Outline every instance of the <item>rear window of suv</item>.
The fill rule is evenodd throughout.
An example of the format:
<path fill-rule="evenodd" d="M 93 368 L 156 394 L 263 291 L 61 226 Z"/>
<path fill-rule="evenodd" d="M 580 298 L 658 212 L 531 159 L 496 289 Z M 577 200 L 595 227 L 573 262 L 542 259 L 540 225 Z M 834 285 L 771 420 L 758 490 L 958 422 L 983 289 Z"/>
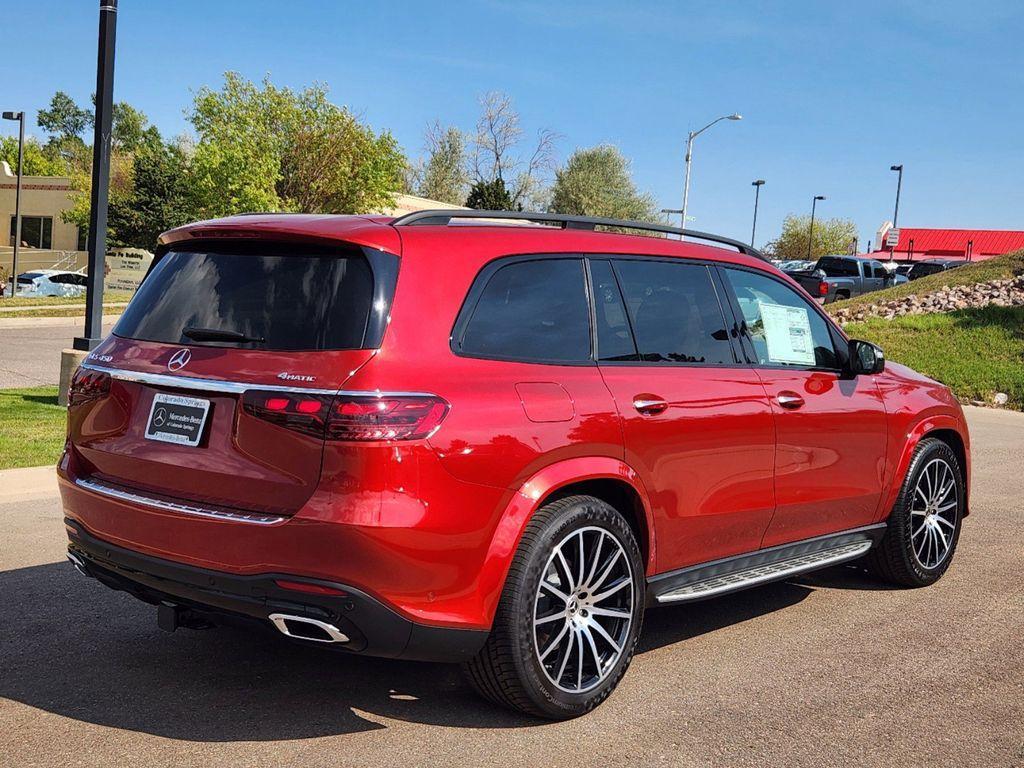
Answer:
<path fill-rule="evenodd" d="M 158 260 L 113 330 L 117 336 L 140 340 L 188 345 L 200 344 L 281 351 L 305 351 L 351 349 L 362 347 L 374 299 L 374 278 L 370 263 L 360 249 L 314 250 L 301 246 L 252 249 L 171 250 Z M 240 334 L 248 340 L 198 340 L 184 332 L 191 328 Z"/>

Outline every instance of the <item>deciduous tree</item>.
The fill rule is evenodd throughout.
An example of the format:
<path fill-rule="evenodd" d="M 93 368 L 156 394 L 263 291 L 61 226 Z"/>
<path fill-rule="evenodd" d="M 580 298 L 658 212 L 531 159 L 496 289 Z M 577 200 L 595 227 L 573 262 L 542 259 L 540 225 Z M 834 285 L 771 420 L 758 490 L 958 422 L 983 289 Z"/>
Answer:
<path fill-rule="evenodd" d="M 628 161 L 614 145 L 601 145 L 587 149 L 578 149 L 570 157 L 565 166 L 557 171 L 552 191 L 551 210 L 557 213 L 611 217 L 648 221 L 659 221 L 660 217 L 655 201 L 650 195 L 639 193 L 631 178 Z"/>
<path fill-rule="evenodd" d="M 824 255 L 849 253 L 851 245 L 857 236 L 856 226 L 852 220 L 841 218 L 815 218 L 813 240 L 808 258 L 808 243 L 810 235 L 810 215 L 801 216 L 790 214 L 784 220 L 782 230 L 778 238 L 768 243 L 764 249 L 766 255 L 779 260 L 788 260 L 817 259 Z"/>

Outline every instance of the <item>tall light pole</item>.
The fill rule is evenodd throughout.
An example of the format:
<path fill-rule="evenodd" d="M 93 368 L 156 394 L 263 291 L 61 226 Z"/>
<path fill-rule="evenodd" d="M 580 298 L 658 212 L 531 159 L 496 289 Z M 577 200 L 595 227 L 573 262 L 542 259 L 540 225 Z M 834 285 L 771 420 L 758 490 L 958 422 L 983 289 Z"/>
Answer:
<path fill-rule="evenodd" d="M 807 254 L 807 259 L 808 261 L 812 260 L 812 256 L 813 234 L 815 217 L 816 205 L 817 201 L 824 201 L 827 197 L 820 195 L 815 195 L 812 200 L 812 207 Z"/>
<path fill-rule="evenodd" d="M 890 169 L 891 171 L 898 172 L 898 178 L 893 221 L 893 228 L 898 227 L 898 215 L 899 203 L 902 179 L 903 165 L 892 165 Z"/>
<path fill-rule="evenodd" d="M 12 287 L 11 292 L 12 298 L 16 297 L 18 268 L 18 259 L 21 236 L 20 200 L 22 187 L 23 165 L 24 131 L 24 125 L 25 115 L 24 111 L 15 112 L 11 111 L 4 111 L 1 116 L 7 120 L 17 120 L 19 124 L 19 134 L 18 155 L 15 210 L 15 229 L 12 260 L 12 273 L 11 277 Z"/>
<path fill-rule="evenodd" d="M 761 179 L 752 182 L 752 184 L 755 188 L 755 201 L 753 219 L 751 241 L 751 247 L 754 247 L 754 243 L 756 232 L 756 228 L 759 200 L 759 193 L 761 186 L 765 185 L 765 180 Z"/>
<path fill-rule="evenodd" d="M 699 130 L 689 132 L 687 140 L 685 159 L 685 176 L 683 201 L 681 211 L 681 227 L 686 228 L 686 219 L 690 181 L 691 170 L 692 150 L 693 142 L 696 137 L 722 120 L 730 120 L 737 121 L 742 119 L 742 116 L 737 113 L 722 116 L 712 121 Z"/>
<path fill-rule="evenodd" d="M 73 345 L 76 350 L 91 351 L 102 341 L 102 305 L 108 210 L 115 43 L 116 37 L 117 0 L 100 0 L 98 47 L 91 200 L 90 212 L 85 324 L 84 336 L 74 338 Z"/>

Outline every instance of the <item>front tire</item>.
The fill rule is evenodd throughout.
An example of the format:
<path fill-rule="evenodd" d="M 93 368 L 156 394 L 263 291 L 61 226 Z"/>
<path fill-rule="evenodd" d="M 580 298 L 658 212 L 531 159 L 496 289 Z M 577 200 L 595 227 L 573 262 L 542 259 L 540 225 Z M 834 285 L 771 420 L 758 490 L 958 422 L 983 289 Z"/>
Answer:
<path fill-rule="evenodd" d="M 481 694 L 495 703 L 535 716 L 551 719 L 567 719 L 586 714 L 603 701 L 618 684 L 632 659 L 642 623 L 645 584 L 642 558 L 633 532 L 623 517 L 609 504 L 590 496 L 572 496 L 544 505 L 528 523 L 510 569 L 489 638 L 480 653 L 464 667 L 471 685 Z"/>
<path fill-rule="evenodd" d="M 949 567 L 958 542 L 965 503 L 965 483 L 957 454 L 945 443 L 935 438 L 925 438 L 917 445 L 898 498 L 890 516 L 885 535 L 868 556 L 867 565 L 874 574 L 894 584 L 911 587 L 927 586 L 937 581 Z"/>

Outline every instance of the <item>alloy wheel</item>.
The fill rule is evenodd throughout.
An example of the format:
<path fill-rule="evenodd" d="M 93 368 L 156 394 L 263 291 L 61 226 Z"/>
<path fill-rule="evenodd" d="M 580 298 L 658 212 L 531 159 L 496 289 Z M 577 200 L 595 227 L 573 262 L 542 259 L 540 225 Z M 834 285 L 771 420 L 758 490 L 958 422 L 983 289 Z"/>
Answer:
<path fill-rule="evenodd" d="M 624 650 L 633 620 L 635 595 L 632 566 L 623 545 L 607 530 L 592 525 L 570 533 L 554 548 L 543 570 L 534 601 L 534 650 L 547 678 L 561 690 L 571 693 L 583 693 L 596 687 L 612 672 Z"/>
<path fill-rule="evenodd" d="M 952 548 L 959 512 L 959 493 L 954 469 L 942 458 L 936 458 L 928 462 L 918 477 L 911 506 L 911 544 L 915 559 L 924 569 L 934 569 L 944 562 Z"/>

